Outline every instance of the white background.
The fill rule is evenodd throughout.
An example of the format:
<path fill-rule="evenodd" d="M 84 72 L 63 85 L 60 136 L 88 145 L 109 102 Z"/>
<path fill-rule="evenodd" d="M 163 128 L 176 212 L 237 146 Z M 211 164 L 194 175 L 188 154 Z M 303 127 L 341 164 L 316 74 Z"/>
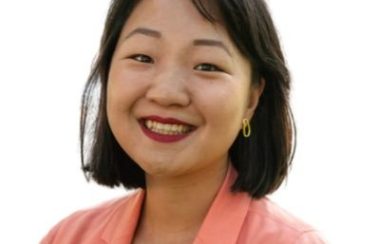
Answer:
<path fill-rule="evenodd" d="M 298 147 L 292 171 L 286 184 L 271 197 L 286 209 L 318 228 L 331 243 L 380 243 L 379 229 L 380 145 L 380 90 L 379 59 L 380 55 L 379 10 L 376 1 L 324 0 L 313 1 L 301 0 L 270 0 L 270 6 L 280 34 L 293 79 L 292 102 L 298 128 Z M 37 243 L 56 222 L 73 211 L 96 204 L 124 193 L 123 189 L 111 190 L 86 182 L 80 170 L 79 149 L 79 117 L 81 92 L 97 49 L 107 8 L 109 1 L 77 0 L 54 1 L 50 0 L 22 1 L 6 1 L 0 0 L 0 185 L 1 189 L 0 210 L 0 243 Z"/>

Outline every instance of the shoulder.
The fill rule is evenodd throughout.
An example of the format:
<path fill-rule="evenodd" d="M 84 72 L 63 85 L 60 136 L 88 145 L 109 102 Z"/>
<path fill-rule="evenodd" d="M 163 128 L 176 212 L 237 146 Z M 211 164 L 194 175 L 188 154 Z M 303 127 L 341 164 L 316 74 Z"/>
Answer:
<path fill-rule="evenodd" d="M 247 241 L 247 242 L 242 241 L 242 243 L 275 243 L 298 244 L 305 243 L 316 244 L 325 243 L 314 228 L 283 209 L 267 198 L 263 198 L 259 200 L 252 200 L 241 232 L 241 237 Z"/>
<path fill-rule="evenodd" d="M 91 208 L 80 210 L 73 213 L 62 220 L 51 229 L 41 242 L 42 244 L 63 243 L 80 243 L 85 240 L 89 243 L 87 240 L 94 240 L 93 243 L 99 243 L 103 230 L 114 214 L 126 206 L 135 198 L 139 191 L 136 191 L 121 198 L 111 200 Z"/>

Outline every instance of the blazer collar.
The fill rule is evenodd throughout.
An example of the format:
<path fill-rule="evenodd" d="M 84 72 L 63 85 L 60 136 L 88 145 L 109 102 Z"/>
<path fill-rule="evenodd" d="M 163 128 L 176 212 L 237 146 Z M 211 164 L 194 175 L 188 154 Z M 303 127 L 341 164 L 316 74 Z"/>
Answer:
<path fill-rule="evenodd" d="M 194 244 L 218 243 L 233 244 L 237 243 L 240 231 L 243 225 L 243 223 L 248 212 L 251 201 L 250 197 L 247 193 L 241 192 L 231 192 L 231 188 L 237 177 L 237 173 L 231 164 L 230 165 L 226 177 L 214 201 L 205 218 L 194 242 Z"/>
<path fill-rule="evenodd" d="M 120 207 L 113 213 L 104 230 L 102 235 L 102 239 L 107 243 L 118 244 L 132 243 L 133 238 L 136 227 L 137 227 L 140 215 L 141 209 L 143 205 L 145 193 L 143 189 L 138 189 L 131 195 L 127 196 L 121 207 Z"/>

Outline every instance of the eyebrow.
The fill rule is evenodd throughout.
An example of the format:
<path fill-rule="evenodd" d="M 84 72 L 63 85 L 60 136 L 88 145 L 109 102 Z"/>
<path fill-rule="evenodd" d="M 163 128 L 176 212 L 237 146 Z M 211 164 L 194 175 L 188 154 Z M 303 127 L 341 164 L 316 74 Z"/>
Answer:
<path fill-rule="evenodd" d="M 150 29 L 141 27 L 139 27 L 130 32 L 125 38 L 125 40 L 136 34 L 141 34 L 152 37 L 157 38 L 161 38 L 161 36 L 162 36 L 160 32 L 155 30 Z"/>
<path fill-rule="evenodd" d="M 230 51 L 227 47 L 222 41 L 211 39 L 197 39 L 193 41 L 193 45 L 196 46 L 210 46 L 217 47 L 221 48 L 228 53 L 229 56 L 233 56 L 232 55 Z M 157 38 L 161 38 L 163 36 L 162 35 L 159 31 L 143 27 L 138 27 L 129 33 L 124 39 L 124 40 L 128 39 L 134 35 L 139 34 L 145 35 L 151 37 Z"/>
<path fill-rule="evenodd" d="M 210 39 L 196 39 L 198 40 L 194 40 L 193 43 L 194 46 L 213 46 L 222 48 L 225 51 L 231 56 L 232 56 L 230 51 L 225 44 L 221 41 Z"/>

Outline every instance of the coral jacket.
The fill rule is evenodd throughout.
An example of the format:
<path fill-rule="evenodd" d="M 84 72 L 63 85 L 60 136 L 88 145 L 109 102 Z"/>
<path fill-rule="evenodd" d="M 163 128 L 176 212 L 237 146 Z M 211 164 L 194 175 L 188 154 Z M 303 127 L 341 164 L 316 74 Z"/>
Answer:
<path fill-rule="evenodd" d="M 223 183 L 203 222 L 194 242 L 196 244 L 256 244 L 316 244 L 325 243 L 313 228 L 294 217 L 277 206 L 266 197 L 259 200 L 252 199 L 247 193 L 234 193 L 230 191 L 230 187 L 236 178 L 236 171 L 230 167 Z M 139 218 L 145 195 L 144 190 L 140 189 L 127 196 L 101 205 L 91 209 L 76 212 L 56 225 L 40 243 L 44 244 L 123 244 L 132 242 L 134 234 Z"/>

